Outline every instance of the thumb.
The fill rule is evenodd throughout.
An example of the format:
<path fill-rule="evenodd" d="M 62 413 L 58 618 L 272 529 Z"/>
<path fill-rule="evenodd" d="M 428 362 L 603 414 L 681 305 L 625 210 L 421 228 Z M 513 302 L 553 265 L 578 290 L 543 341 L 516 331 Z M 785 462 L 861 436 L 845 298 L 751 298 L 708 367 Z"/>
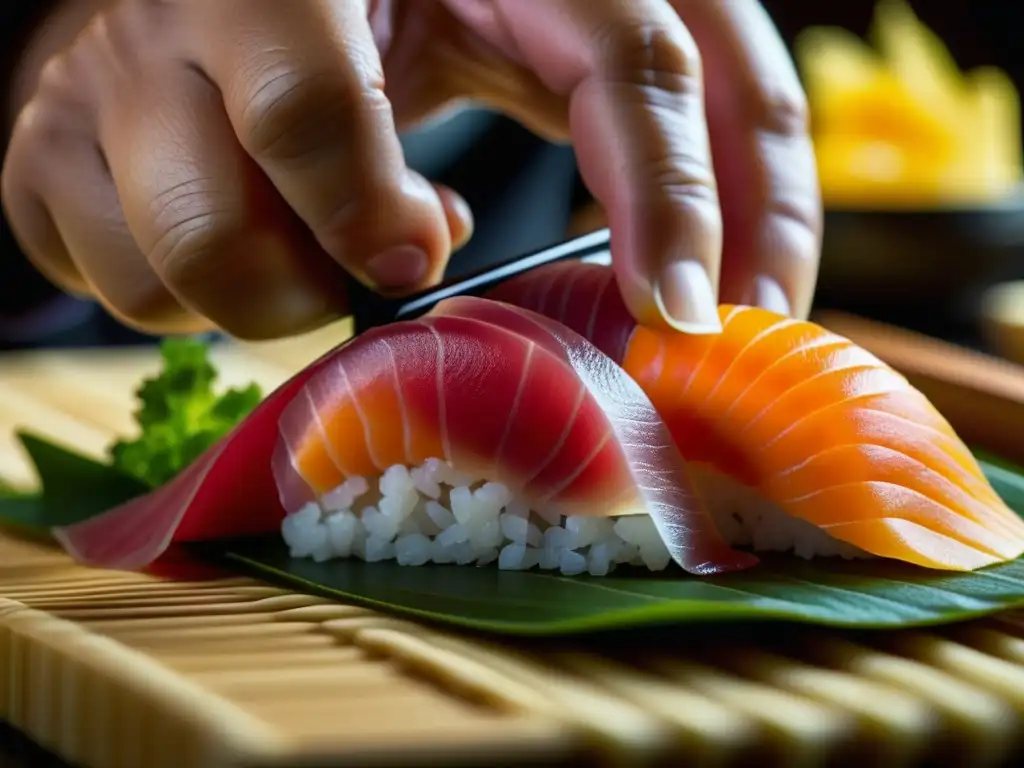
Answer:
<path fill-rule="evenodd" d="M 377 253 L 363 263 L 343 263 L 349 271 L 369 287 L 386 292 L 403 292 L 407 290 L 427 287 L 442 279 L 451 252 L 463 246 L 471 237 L 474 223 L 471 211 L 465 200 L 454 190 L 444 185 L 432 184 L 416 172 L 409 171 L 406 193 L 414 197 L 422 197 L 423 204 L 430 207 L 438 206 L 447 225 L 447 249 L 430 252 L 412 244 L 426 240 L 423 232 L 410 232 L 407 238 L 410 244 L 398 245 Z M 426 235 L 435 234 L 431 229 Z"/>

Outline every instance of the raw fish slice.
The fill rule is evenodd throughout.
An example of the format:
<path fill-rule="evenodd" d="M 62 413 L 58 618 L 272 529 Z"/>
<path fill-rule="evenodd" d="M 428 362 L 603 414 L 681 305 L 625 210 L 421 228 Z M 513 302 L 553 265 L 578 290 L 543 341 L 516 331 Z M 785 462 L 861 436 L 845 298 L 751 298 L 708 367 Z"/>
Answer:
<path fill-rule="evenodd" d="M 759 315 L 762 328 L 793 323 L 763 310 L 722 308 L 724 333 L 709 345 L 694 345 L 694 351 L 701 353 L 696 369 L 686 363 L 689 337 L 653 338 L 660 350 L 654 353 L 677 363 L 666 365 L 657 379 L 647 381 L 645 387 L 671 427 L 675 425 L 674 411 L 681 410 L 680 417 L 711 424 L 716 444 L 737 447 L 747 444 L 759 448 L 746 459 L 742 470 L 753 473 L 754 483 L 788 512 L 823 527 L 835 521 L 836 506 L 822 502 L 798 504 L 771 495 L 773 474 L 784 470 L 774 456 L 785 448 L 789 457 L 803 461 L 841 442 L 863 442 L 875 430 L 872 421 L 886 419 L 886 414 L 860 410 L 863 400 L 901 393 L 922 398 L 905 379 L 871 354 L 847 341 L 846 346 L 818 346 L 811 352 L 789 358 L 797 373 L 780 377 L 782 386 L 774 386 L 771 375 L 761 378 L 762 395 L 755 397 L 745 385 L 757 367 L 766 368 L 788 351 L 765 342 L 751 343 L 760 331 L 745 320 Z M 936 485 L 935 479 L 920 472 L 903 472 L 899 482 L 906 490 L 928 495 L 953 512 L 1010 537 L 999 556 L 1016 551 L 1024 531 L 1021 519 L 990 494 L 981 503 L 967 508 Z M 953 435 L 948 423 L 933 409 L 921 408 L 918 420 L 904 423 L 889 447 L 911 457 L 918 453 L 917 447 L 938 432 Z M 859 515 L 890 517 L 896 513 L 881 499 L 872 507 L 856 506 L 862 490 L 853 489 L 852 483 L 868 483 L 888 473 L 884 463 L 857 474 L 855 464 L 847 467 L 845 492 Z M 982 477 L 962 469 L 947 476 L 950 483 L 969 495 Z M 827 479 L 806 470 L 804 494 L 823 491 Z M 639 328 L 629 354 L 644 355 L 643 337 L 651 332 Z M 685 378 L 691 383 L 678 402 L 669 382 Z M 969 451 L 957 440 L 960 467 L 969 466 Z M 744 366 L 723 363 L 732 359 L 747 360 Z M 747 394 L 739 401 L 734 394 L 741 386 Z M 906 511 L 909 515 L 918 505 L 907 503 Z M 733 474 L 733 467 L 723 462 L 721 468 Z M 981 543 L 975 535 L 965 543 Z M 750 365 L 759 358 L 761 366 Z M 886 486 L 890 495 L 897 492 Z"/>
<path fill-rule="evenodd" d="M 482 299 L 461 298 L 445 301 L 426 317 L 370 331 L 352 342 L 310 378 L 281 418 L 281 440 L 290 450 L 276 452 L 278 482 L 315 476 L 328 456 L 344 479 L 379 476 L 395 465 L 418 465 L 430 459 L 443 459 L 467 477 L 482 477 L 507 487 L 528 507 L 562 515 L 611 516 L 650 515 L 673 559 L 689 572 L 705 574 L 750 567 L 757 559 L 728 548 L 690 490 L 683 462 L 666 428 L 638 385 L 620 368 L 580 336 L 534 313 Z M 310 484 L 311 494 L 320 497 L 334 490 L 322 484 Z M 287 499 L 288 512 L 301 512 Z"/>
<path fill-rule="evenodd" d="M 1024 550 L 1024 523 L 994 492 L 971 453 L 945 419 L 902 375 L 857 345 L 812 323 L 784 318 L 759 308 L 721 306 L 722 334 L 701 336 L 666 333 L 636 326 L 619 295 L 599 286 L 614 284 L 610 267 L 565 262 L 529 272 L 498 287 L 490 296 L 513 305 L 522 304 L 606 345 L 602 348 L 640 384 L 667 423 L 684 457 L 697 467 L 708 465 L 750 488 L 788 515 L 813 523 L 833 537 L 871 554 L 943 569 L 968 570 L 1018 557 Z M 719 502 L 708 497 L 712 513 Z"/>
<path fill-rule="evenodd" d="M 76 561 L 88 566 L 127 570 L 141 569 L 153 563 L 175 542 L 197 541 L 227 537 L 268 534 L 279 530 L 283 512 L 279 503 L 276 482 L 270 470 L 271 458 L 277 444 L 278 420 L 284 407 L 301 391 L 303 385 L 329 357 L 331 352 L 298 373 L 267 396 L 242 423 L 193 462 L 188 468 L 162 487 L 81 523 L 53 530 L 54 537 Z"/>
<path fill-rule="evenodd" d="M 622 300 L 613 270 L 601 266 L 565 261 L 545 266 L 499 285 L 488 293 L 488 298 L 530 310 L 556 321 L 583 337 L 614 361 L 618 362 L 624 359 L 636 323 Z"/>
<path fill-rule="evenodd" d="M 591 451 L 583 468 L 569 473 L 570 479 L 557 486 L 561 492 L 587 494 L 593 489 L 603 491 L 612 475 L 608 470 L 608 465 L 621 467 L 630 474 L 628 486 L 637 490 L 639 498 L 632 503 L 652 516 L 671 553 L 688 570 L 706 573 L 707 565 L 697 563 L 692 553 L 701 552 L 716 559 L 735 561 L 735 554 L 725 547 L 711 519 L 704 514 L 680 514 L 681 510 L 696 509 L 689 482 L 669 431 L 635 382 L 608 357 L 567 327 L 535 313 L 518 311 L 499 303 L 466 298 L 445 301 L 434 313 L 440 316 L 452 313 L 516 331 L 566 360 L 608 422 L 610 429 L 599 452 Z"/>

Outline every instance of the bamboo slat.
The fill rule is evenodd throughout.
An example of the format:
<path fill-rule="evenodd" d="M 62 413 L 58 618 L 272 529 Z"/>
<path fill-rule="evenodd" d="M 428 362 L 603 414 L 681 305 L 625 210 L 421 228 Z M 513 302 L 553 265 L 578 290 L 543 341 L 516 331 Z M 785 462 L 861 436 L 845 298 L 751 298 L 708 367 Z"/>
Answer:
<path fill-rule="evenodd" d="M 590 641 L 506 642 L 448 631 L 242 578 L 180 584 L 145 575 L 82 569 L 55 548 L 0 538 L 0 717 L 66 760 L 88 768 L 350 765 L 409 766 L 591 763 L 613 765 L 842 765 L 871 760 L 890 767 L 928 764 L 987 766 L 1009 762 L 1024 746 L 1024 612 L 937 630 L 863 635 L 811 629 L 699 630 L 647 637 L 641 645 Z M 139 377 L 156 366 L 152 354 L 48 352 L 0 360 L 0 477 L 33 482 L 27 463 L 7 436 L 16 425 L 30 427 L 87 451 L 98 451 L 130 422 L 130 392 Z M 271 388 L 337 341 L 337 330 L 284 344 L 235 346 L 216 352 L 226 384 L 254 379 Z"/>

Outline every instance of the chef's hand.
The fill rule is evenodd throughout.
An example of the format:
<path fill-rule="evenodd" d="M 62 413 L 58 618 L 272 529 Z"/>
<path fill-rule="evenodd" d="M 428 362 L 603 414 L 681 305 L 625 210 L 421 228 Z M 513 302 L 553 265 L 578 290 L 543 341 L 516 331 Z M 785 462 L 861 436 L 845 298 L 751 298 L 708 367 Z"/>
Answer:
<path fill-rule="evenodd" d="M 407 169 L 396 133 L 459 99 L 481 99 L 548 137 L 573 141 L 586 183 L 610 217 L 614 266 L 624 295 L 638 320 L 699 332 L 717 331 L 716 301 L 754 303 L 798 315 L 807 314 L 816 278 L 821 210 L 802 90 L 783 44 L 757 0 L 117 0 L 110 0 L 72 43 L 43 68 L 36 89 L 16 122 L 3 173 L 2 198 L 17 237 L 37 267 L 66 290 L 93 294 L 124 323 L 155 332 L 191 331 L 213 324 L 241 338 L 268 338 L 313 328 L 346 313 L 342 269 L 381 291 L 417 289 L 439 279 L 451 250 L 466 241 L 473 224 L 464 200 Z"/>

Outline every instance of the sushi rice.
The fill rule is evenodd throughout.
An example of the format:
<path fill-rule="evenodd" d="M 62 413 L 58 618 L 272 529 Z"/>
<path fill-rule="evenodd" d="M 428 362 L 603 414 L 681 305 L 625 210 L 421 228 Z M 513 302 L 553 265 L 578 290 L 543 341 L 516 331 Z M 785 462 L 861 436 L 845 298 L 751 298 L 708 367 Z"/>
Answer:
<path fill-rule="evenodd" d="M 553 570 L 565 575 L 605 576 L 623 563 L 661 572 L 672 560 L 650 516 L 632 515 L 619 517 L 569 516 L 531 509 L 501 483 L 467 477 L 441 459 L 429 459 L 419 466 L 392 465 L 374 482 L 357 476 L 282 521 L 282 535 L 293 558 L 310 558 L 317 562 L 356 557 L 368 562 L 395 560 L 399 565 L 420 566 L 430 563 L 481 566 L 496 563 L 500 570 Z M 791 551 L 804 558 L 823 556 L 864 557 L 864 552 L 838 541 L 810 523 L 789 516 L 713 470 L 694 473 L 703 497 L 715 499 L 709 510 L 729 544 L 750 546 L 756 551 Z"/>

